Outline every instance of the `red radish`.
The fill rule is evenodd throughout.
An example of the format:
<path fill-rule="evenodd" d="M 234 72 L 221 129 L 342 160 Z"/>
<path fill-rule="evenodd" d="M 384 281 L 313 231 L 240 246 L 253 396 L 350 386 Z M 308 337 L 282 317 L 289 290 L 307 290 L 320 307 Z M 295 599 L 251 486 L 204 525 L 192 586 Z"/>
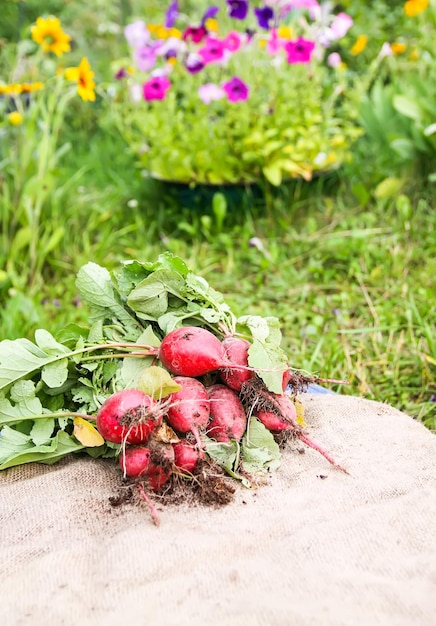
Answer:
<path fill-rule="evenodd" d="M 292 376 L 291 371 L 288 369 L 283 372 L 282 383 L 282 388 L 283 392 L 285 392 L 290 381 Z"/>
<path fill-rule="evenodd" d="M 259 390 L 259 399 L 263 405 L 261 409 L 256 409 L 256 401 L 253 409 L 253 413 L 267 428 L 273 432 L 278 432 L 289 431 L 294 433 L 297 438 L 308 446 L 321 454 L 330 463 L 338 469 L 348 474 L 347 470 L 337 463 L 328 452 L 321 445 L 314 441 L 307 435 L 303 431 L 302 427 L 296 422 L 296 409 L 294 403 L 285 395 L 279 395 L 269 392 Z"/>
<path fill-rule="evenodd" d="M 171 476 L 175 458 L 174 450 L 172 445 L 157 441 L 152 437 L 149 442 L 150 453 L 151 453 L 149 466 L 146 471 L 146 476 L 150 486 L 153 491 L 159 491 Z"/>
<path fill-rule="evenodd" d="M 167 420 L 172 427 L 177 431 L 184 434 L 189 432 L 193 433 L 199 447 L 201 447 L 201 440 L 198 428 L 203 428 L 207 425 L 210 415 L 210 400 L 206 389 L 200 381 L 194 378 L 188 377 L 177 376 L 173 379 L 183 388 L 169 396 L 170 402 L 167 412 Z"/>
<path fill-rule="evenodd" d="M 287 396 L 274 394 L 270 391 L 267 395 L 270 406 L 264 409 L 259 409 L 253 408 L 253 413 L 264 425 L 267 429 L 273 432 L 282 432 L 288 430 L 294 430 L 299 428 L 296 419 L 297 415 L 295 406 Z"/>
<path fill-rule="evenodd" d="M 191 474 L 195 469 L 199 461 L 203 456 L 202 452 L 195 446 L 186 441 L 182 440 L 173 444 L 175 459 L 175 465 L 177 469 Z"/>
<path fill-rule="evenodd" d="M 243 365 L 244 369 L 235 368 L 220 370 L 220 377 L 227 386 L 236 392 L 240 392 L 243 384 L 251 380 L 255 377 L 255 371 L 248 369 L 248 351 L 251 346 L 250 342 L 241 338 L 229 336 L 222 341 L 228 361 L 234 365 Z"/>
<path fill-rule="evenodd" d="M 224 385 L 217 384 L 207 388 L 211 404 L 211 417 L 208 429 L 208 434 L 219 442 L 228 442 L 233 439 L 239 441 L 242 437 L 246 429 L 247 419 L 243 406 L 236 393 Z"/>
<path fill-rule="evenodd" d="M 192 327 L 188 326 L 175 329 L 166 335 L 159 348 L 159 358 L 162 363 L 172 374 L 190 377 L 198 377 L 228 366 L 229 364 L 225 354 L 225 348 L 217 337 L 207 330 L 200 327 Z"/>
<path fill-rule="evenodd" d="M 97 415 L 96 422 L 97 428 L 101 435 L 108 441 L 115 443 L 139 444 L 146 442 L 150 434 L 162 421 L 162 408 L 150 396 L 137 389 L 126 389 L 115 393 L 104 402 Z"/>
<path fill-rule="evenodd" d="M 134 447 L 125 449 L 120 456 L 120 466 L 125 476 L 133 477 L 134 478 L 142 476 L 148 469 L 150 461 L 150 449 L 142 446 L 143 447 Z"/>

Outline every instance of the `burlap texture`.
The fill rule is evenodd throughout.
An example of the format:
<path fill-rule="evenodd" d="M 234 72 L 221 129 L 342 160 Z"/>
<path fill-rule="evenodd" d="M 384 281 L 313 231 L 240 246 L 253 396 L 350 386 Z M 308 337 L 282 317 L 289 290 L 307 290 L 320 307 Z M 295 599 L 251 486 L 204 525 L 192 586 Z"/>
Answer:
<path fill-rule="evenodd" d="M 312 449 L 299 454 L 300 445 L 290 444 L 283 456 L 282 466 L 266 485 L 253 492 L 238 486 L 235 502 L 219 509 L 183 505 L 160 508 L 161 526 L 153 527 L 147 508 L 130 505 L 114 509 L 107 503 L 120 481 L 116 463 L 74 458 L 50 467 L 34 464 L 5 471 L 0 476 L 0 622 L 6 625 L 76 625 L 194 626 L 206 624 L 225 626 L 416 626 L 430 626 L 436 623 L 436 525 L 435 466 L 436 438 L 418 422 L 391 407 L 361 399 L 338 396 L 302 396 L 307 410 L 308 433 L 320 442 L 350 471 L 350 477 L 333 468 Z"/>

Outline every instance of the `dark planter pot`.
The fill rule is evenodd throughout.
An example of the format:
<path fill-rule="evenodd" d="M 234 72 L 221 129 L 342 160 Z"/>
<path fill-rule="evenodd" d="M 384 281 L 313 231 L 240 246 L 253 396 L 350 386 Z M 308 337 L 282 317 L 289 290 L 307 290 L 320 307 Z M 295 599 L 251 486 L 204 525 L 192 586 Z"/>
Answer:
<path fill-rule="evenodd" d="M 178 181 L 166 180 L 152 176 L 148 180 L 152 194 L 178 206 L 195 211 L 204 211 L 212 206 L 216 194 L 223 194 L 228 210 L 266 206 L 274 199 L 282 197 L 299 197 L 312 193 L 321 186 L 330 185 L 335 185 L 338 179 L 336 170 L 325 172 L 319 172 L 314 175 L 311 181 L 306 181 L 301 178 L 287 179 L 278 188 L 265 181 L 259 182 L 211 184 L 207 183 L 189 183 Z"/>

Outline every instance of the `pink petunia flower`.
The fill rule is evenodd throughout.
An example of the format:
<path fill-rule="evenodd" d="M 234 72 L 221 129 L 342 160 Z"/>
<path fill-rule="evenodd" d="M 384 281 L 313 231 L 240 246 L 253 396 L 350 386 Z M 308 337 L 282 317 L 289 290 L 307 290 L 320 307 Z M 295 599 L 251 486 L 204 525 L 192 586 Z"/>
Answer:
<path fill-rule="evenodd" d="M 241 47 L 242 43 L 242 39 L 240 34 L 236 31 L 230 31 L 227 35 L 222 41 L 223 45 L 225 49 L 231 52 L 236 52 Z"/>
<path fill-rule="evenodd" d="M 152 46 L 145 45 L 135 49 L 134 53 L 134 57 L 137 67 L 140 71 L 147 72 L 151 70 L 155 66 L 157 58 L 155 49 Z"/>
<path fill-rule="evenodd" d="M 300 37 L 295 41 L 290 41 L 286 43 L 284 47 L 287 53 L 287 60 L 289 64 L 304 63 L 310 63 L 312 53 L 315 47 L 315 42 Z"/>
<path fill-rule="evenodd" d="M 216 38 L 211 37 L 207 37 L 205 41 L 204 47 L 199 49 L 198 53 L 202 58 L 204 63 L 208 64 L 222 60 L 225 54 L 225 50 L 226 50 L 222 41 Z"/>
<path fill-rule="evenodd" d="M 224 83 L 222 87 L 225 92 L 227 96 L 228 101 L 233 103 L 247 100 L 249 96 L 249 87 L 241 79 L 237 77 L 233 77 L 232 79 Z"/>
<path fill-rule="evenodd" d="M 148 42 L 150 38 L 150 34 L 145 24 L 142 20 L 138 20 L 130 24 L 125 27 L 124 32 L 128 45 L 132 48 L 137 48 L 144 45 Z"/>
<path fill-rule="evenodd" d="M 206 104 L 210 104 L 210 102 L 222 99 L 226 94 L 224 90 L 220 87 L 212 83 L 208 83 L 201 86 L 198 91 L 199 96 L 202 101 Z"/>
<path fill-rule="evenodd" d="M 332 40 L 337 40 L 345 36 L 348 31 L 352 26 L 354 22 L 352 18 L 348 14 L 341 12 L 334 18 L 330 26 L 329 31 L 329 38 Z"/>
<path fill-rule="evenodd" d="M 144 99 L 148 101 L 157 100 L 164 100 L 167 92 L 171 88 L 171 83 L 169 79 L 165 76 L 154 76 L 146 82 L 143 86 L 143 93 Z"/>
<path fill-rule="evenodd" d="M 327 58 L 327 64 L 331 67 L 338 67 L 341 65 L 342 61 L 341 57 L 338 52 L 334 52 L 330 54 L 329 54 Z"/>

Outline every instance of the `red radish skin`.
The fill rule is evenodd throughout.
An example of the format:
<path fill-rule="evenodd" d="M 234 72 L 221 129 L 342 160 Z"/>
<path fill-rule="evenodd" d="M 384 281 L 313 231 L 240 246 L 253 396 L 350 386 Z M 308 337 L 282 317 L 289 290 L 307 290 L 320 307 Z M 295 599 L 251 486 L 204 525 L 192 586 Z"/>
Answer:
<path fill-rule="evenodd" d="M 255 372 L 248 369 L 248 351 L 251 346 L 250 342 L 241 338 L 229 336 L 222 341 L 228 361 L 233 365 L 239 365 L 244 366 L 244 369 L 235 368 L 222 370 L 220 372 L 220 376 L 223 382 L 231 389 L 239 393 L 241 391 L 243 384 L 251 380 L 255 377 Z"/>
<path fill-rule="evenodd" d="M 175 467 L 179 470 L 191 474 L 195 470 L 200 459 L 204 457 L 204 454 L 195 446 L 186 441 L 181 440 L 173 445 L 175 460 Z"/>
<path fill-rule="evenodd" d="M 297 415 L 295 406 L 286 395 L 279 395 L 269 392 L 266 396 L 272 405 L 272 410 L 259 410 L 254 407 L 253 412 L 256 416 L 264 425 L 267 429 L 273 432 L 280 432 L 299 429 L 299 427 L 296 421 Z"/>
<path fill-rule="evenodd" d="M 146 471 L 146 475 L 150 488 L 155 492 L 159 491 L 171 476 L 175 460 L 175 453 L 172 445 L 163 443 L 151 437 L 148 445 L 149 445 L 151 455 L 149 465 Z"/>
<path fill-rule="evenodd" d="M 146 473 L 149 466 L 151 453 L 149 448 L 145 447 L 132 447 L 124 450 L 121 455 L 119 462 L 124 475 L 129 477 L 136 478 L 140 477 Z"/>
<path fill-rule="evenodd" d="M 98 412 L 96 419 L 97 429 L 105 440 L 115 443 L 140 444 L 146 442 L 152 431 L 162 422 L 162 416 L 158 404 L 151 397 L 137 389 L 126 389 L 115 393 L 105 401 Z"/>
<path fill-rule="evenodd" d="M 166 419 L 173 428 L 180 433 L 194 432 L 194 429 L 203 428 L 207 425 L 210 415 L 210 400 L 206 388 L 199 380 L 189 377 L 175 376 L 173 380 L 182 387 L 178 392 L 174 393 L 169 396 L 170 402 L 167 412 Z"/>
<path fill-rule="evenodd" d="M 294 403 L 285 395 L 277 395 L 271 392 L 260 391 L 259 394 L 270 402 L 272 406 L 272 411 L 258 411 L 254 406 L 253 412 L 264 425 L 273 432 L 292 431 L 297 438 L 309 447 L 317 451 L 331 464 L 338 469 L 347 474 L 347 470 L 336 462 L 330 454 L 319 444 L 308 436 L 303 430 L 296 420 L 296 409 Z"/>
<path fill-rule="evenodd" d="M 237 394 L 233 391 L 224 385 L 217 384 L 207 388 L 211 404 L 211 418 L 208 427 L 208 435 L 219 442 L 228 442 L 233 439 L 240 441 L 246 429 L 247 423 L 247 417 L 243 406 Z"/>
<path fill-rule="evenodd" d="M 162 341 L 159 350 L 159 359 L 167 370 L 176 375 L 191 377 L 198 377 L 228 366 L 228 362 L 225 353 L 225 349 L 220 340 L 210 332 L 200 327 L 187 327 L 178 328 L 168 333 Z"/>

